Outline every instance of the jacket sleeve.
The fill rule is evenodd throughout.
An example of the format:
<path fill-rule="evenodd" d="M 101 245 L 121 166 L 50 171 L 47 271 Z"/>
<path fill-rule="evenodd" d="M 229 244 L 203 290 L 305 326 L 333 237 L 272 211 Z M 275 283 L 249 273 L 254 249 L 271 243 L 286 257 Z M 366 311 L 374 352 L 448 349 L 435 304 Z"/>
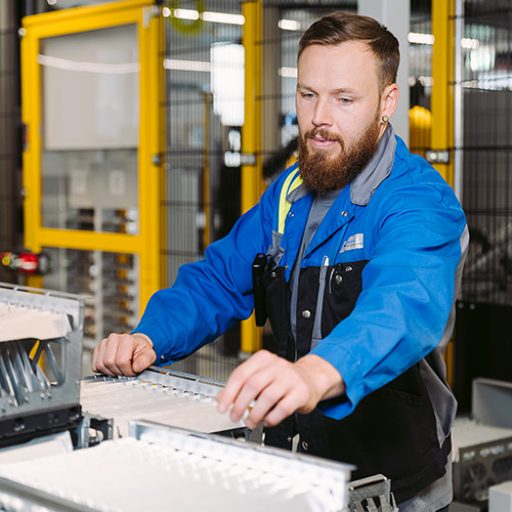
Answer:
<path fill-rule="evenodd" d="M 348 416 L 363 398 L 397 377 L 415 364 L 437 347 L 444 333 L 456 296 L 456 281 L 463 265 L 467 232 L 464 214 L 451 190 L 446 184 L 440 185 L 410 183 L 389 194 L 381 204 L 375 216 L 373 253 L 362 274 L 362 291 L 351 314 L 334 328 L 311 352 L 327 360 L 341 373 L 346 386 L 346 400 L 327 403 L 322 407 L 326 415 L 338 419 Z"/>
<path fill-rule="evenodd" d="M 176 361 L 185 357 L 225 332 L 235 321 L 248 318 L 253 310 L 252 281 L 252 262 L 257 252 L 266 252 L 270 242 L 276 190 L 275 183 L 265 193 L 258 204 L 240 218 L 227 236 L 208 247 L 203 260 L 181 266 L 173 287 L 160 290 L 152 296 L 138 325 L 133 332 L 140 332 L 149 336 L 153 343 L 159 363 Z"/>

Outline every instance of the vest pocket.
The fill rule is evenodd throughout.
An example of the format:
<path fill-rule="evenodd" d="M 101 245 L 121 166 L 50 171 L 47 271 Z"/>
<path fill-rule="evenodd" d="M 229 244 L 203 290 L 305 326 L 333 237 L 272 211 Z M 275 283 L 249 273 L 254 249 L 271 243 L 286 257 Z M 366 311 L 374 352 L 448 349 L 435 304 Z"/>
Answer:
<path fill-rule="evenodd" d="M 339 263 L 329 268 L 327 272 L 322 314 L 321 330 L 322 337 L 326 337 L 338 323 L 350 315 L 362 290 L 362 272 L 368 261 L 369 260 L 362 260 L 353 262 Z"/>
<path fill-rule="evenodd" d="M 420 395 L 418 395 L 408 392 L 400 390 L 394 389 L 389 386 L 381 389 L 381 398 L 386 401 L 391 401 L 395 403 L 404 404 L 414 407 L 415 406 L 422 407 L 425 403 L 425 398 Z"/>

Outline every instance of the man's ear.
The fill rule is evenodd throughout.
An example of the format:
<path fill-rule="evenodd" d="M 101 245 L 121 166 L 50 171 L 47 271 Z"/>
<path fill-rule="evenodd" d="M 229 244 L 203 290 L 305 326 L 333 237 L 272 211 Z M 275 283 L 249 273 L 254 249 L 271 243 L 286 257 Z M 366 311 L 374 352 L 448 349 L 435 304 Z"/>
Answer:
<path fill-rule="evenodd" d="M 385 115 L 388 120 L 393 115 L 396 110 L 398 105 L 399 95 L 399 89 L 397 84 L 393 83 L 385 88 L 381 96 L 381 105 L 380 103 L 381 116 L 380 114 L 381 120 Z"/>

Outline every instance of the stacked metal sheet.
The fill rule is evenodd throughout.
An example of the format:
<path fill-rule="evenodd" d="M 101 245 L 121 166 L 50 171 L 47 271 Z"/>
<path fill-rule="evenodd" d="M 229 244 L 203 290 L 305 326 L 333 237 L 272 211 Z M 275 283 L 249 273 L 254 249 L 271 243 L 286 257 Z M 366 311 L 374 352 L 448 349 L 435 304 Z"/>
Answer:
<path fill-rule="evenodd" d="M 84 413 L 90 417 L 107 419 L 112 422 L 112 437 L 125 437 L 128 433 L 128 424 L 130 420 L 148 420 L 162 424 L 201 432 L 210 433 L 243 428 L 243 422 L 232 422 L 227 414 L 221 416 L 216 409 L 215 397 L 222 388 L 221 384 L 194 376 L 155 368 L 152 368 L 133 378 L 94 377 L 83 380 L 81 384 L 81 402 Z"/>
<path fill-rule="evenodd" d="M 6 465 L 0 468 L 0 505 L 17 503 L 18 508 L 12 508 L 15 512 L 35 509 L 27 506 L 45 506 L 47 511 L 68 510 L 84 510 L 136 512 L 143 510 L 193 512 L 212 510 L 254 512 L 264 510 L 278 510 L 282 512 L 333 512 L 343 510 L 347 502 L 346 485 L 350 472 L 350 466 L 320 460 L 209 435 L 184 433 L 171 428 L 142 424 L 132 425 L 131 433 L 133 437 L 104 442 L 97 447 L 39 460 Z"/>

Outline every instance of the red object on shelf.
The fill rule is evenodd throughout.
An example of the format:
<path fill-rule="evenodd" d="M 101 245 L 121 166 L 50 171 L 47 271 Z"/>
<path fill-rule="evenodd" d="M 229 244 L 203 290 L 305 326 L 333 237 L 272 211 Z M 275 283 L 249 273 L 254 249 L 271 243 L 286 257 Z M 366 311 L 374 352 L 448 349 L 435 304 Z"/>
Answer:
<path fill-rule="evenodd" d="M 43 253 L 37 254 L 26 251 L 18 252 L 4 251 L 6 252 L 0 252 L 0 266 L 18 272 L 26 274 L 45 274 L 49 268 L 49 259 L 47 255 Z"/>

